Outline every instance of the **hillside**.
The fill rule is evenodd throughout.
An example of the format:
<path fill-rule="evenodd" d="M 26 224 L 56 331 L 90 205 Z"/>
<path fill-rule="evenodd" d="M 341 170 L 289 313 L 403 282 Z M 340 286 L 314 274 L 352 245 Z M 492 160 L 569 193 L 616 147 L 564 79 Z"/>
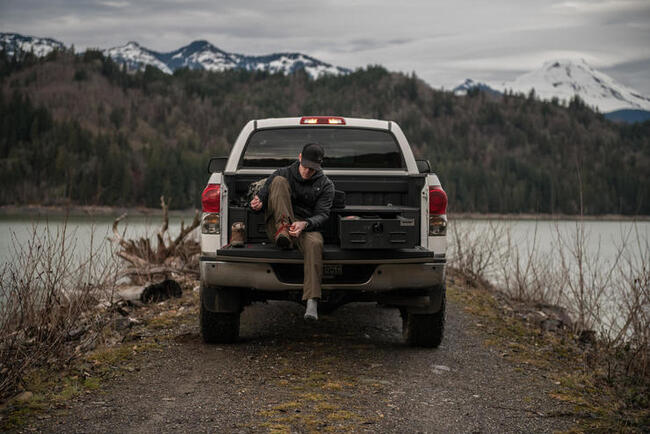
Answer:
<path fill-rule="evenodd" d="M 172 76 L 152 67 L 131 75 L 99 51 L 89 51 L 80 57 L 57 50 L 40 60 L 28 55 L 20 61 L 3 55 L 0 61 L 0 161 L 2 185 L 0 204 L 48 203 L 52 204 L 157 205 L 160 194 L 173 198 L 173 207 L 196 206 L 206 177 L 205 168 L 209 156 L 225 155 L 245 122 L 253 118 L 324 114 L 392 119 L 400 123 L 418 156 L 430 159 L 448 193 L 451 211 L 514 213 L 524 212 L 579 213 L 581 190 L 585 213 L 650 214 L 650 122 L 628 126 L 612 123 L 575 98 L 566 108 L 555 102 L 540 102 L 532 96 L 506 94 L 497 96 L 471 90 L 465 98 L 431 88 L 415 76 L 391 73 L 380 67 L 369 67 L 344 76 L 329 76 L 314 80 L 301 70 L 289 75 L 237 70 L 218 72 L 178 69 Z"/>

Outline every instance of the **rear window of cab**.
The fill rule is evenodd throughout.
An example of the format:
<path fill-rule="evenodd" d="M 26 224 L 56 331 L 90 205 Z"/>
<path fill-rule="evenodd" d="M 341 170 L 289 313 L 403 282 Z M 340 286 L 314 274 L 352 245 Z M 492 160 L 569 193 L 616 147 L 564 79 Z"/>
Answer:
<path fill-rule="evenodd" d="M 384 169 L 405 170 L 406 166 L 401 152 L 397 142 L 393 135 L 387 131 L 357 128 L 317 127 L 302 127 L 298 128 L 283 128 L 259 130 L 253 133 L 250 137 L 238 168 L 275 168 L 287 166 L 296 160 L 304 145 L 310 143 L 318 143 L 323 146 L 325 153 L 322 165 L 323 169 Z"/>

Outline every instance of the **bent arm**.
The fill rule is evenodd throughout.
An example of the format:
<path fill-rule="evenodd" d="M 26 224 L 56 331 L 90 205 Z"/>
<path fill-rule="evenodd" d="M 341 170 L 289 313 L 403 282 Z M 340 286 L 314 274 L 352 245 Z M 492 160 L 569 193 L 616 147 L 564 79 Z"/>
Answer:
<path fill-rule="evenodd" d="M 317 200 L 314 210 L 314 215 L 306 219 L 308 224 L 305 230 L 308 231 L 314 231 L 320 229 L 327 220 L 328 220 L 331 208 L 333 204 L 334 196 L 334 185 L 330 182 L 323 190 Z"/>

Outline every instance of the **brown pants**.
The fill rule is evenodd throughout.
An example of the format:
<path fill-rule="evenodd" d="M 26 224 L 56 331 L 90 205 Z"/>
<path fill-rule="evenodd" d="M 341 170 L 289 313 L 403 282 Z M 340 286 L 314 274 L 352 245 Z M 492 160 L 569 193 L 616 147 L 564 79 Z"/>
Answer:
<path fill-rule="evenodd" d="M 291 238 L 303 255 L 304 261 L 304 271 L 303 300 L 321 297 L 321 283 L 323 264 L 322 260 L 323 240 L 322 234 L 318 232 L 306 232 L 302 231 L 298 238 Z M 290 224 L 296 221 L 291 202 L 291 191 L 289 183 L 285 177 L 276 176 L 270 186 L 265 217 L 268 237 L 273 242 L 277 228 L 283 219 L 288 219 Z"/>

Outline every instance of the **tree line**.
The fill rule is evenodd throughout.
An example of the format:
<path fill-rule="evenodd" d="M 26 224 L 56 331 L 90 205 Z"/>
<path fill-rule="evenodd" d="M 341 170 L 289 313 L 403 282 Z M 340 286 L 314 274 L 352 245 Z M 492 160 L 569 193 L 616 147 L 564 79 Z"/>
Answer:
<path fill-rule="evenodd" d="M 650 122 L 628 125 L 612 123 L 576 98 L 569 101 L 539 101 L 533 92 L 527 95 L 507 93 L 496 97 L 476 90 L 461 98 L 447 91 L 433 89 L 413 74 L 392 73 L 380 66 L 369 66 L 345 76 L 328 76 L 315 80 L 302 71 L 289 75 L 234 70 L 217 72 L 180 69 L 171 76 L 151 67 L 133 74 L 95 49 L 80 55 L 59 51 L 42 59 L 0 55 L 0 175 L 3 187 L 0 193 L 0 204 L 87 204 L 133 206 L 157 206 L 160 194 L 173 198 L 172 208 L 198 206 L 209 156 L 227 155 L 243 124 L 255 118 L 325 114 L 397 120 L 419 158 L 427 158 L 445 186 L 452 211 L 510 213 L 650 214 Z"/>

